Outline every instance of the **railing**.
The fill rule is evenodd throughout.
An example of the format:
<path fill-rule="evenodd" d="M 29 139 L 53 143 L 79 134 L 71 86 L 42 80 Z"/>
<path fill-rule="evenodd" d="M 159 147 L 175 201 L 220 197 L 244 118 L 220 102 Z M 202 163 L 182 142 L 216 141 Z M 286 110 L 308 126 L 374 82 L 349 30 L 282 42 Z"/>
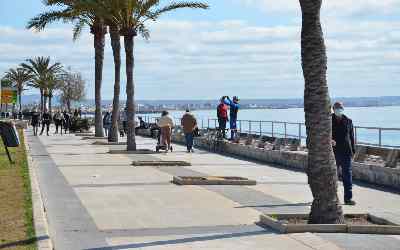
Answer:
<path fill-rule="evenodd" d="M 306 129 L 304 123 L 300 123 L 279 121 L 271 121 L 237 120 L 237 126 L 238 132 L 262 136 L 268 136 L 282 138 L 290 138 L 299 139 L 304 146 L 306 142 Z M 354 129 L 356 144 L 369 145 L 373 146 L 386 147 L 400 148 L 400 128 L 365 127 L 361 126 L 355 126 Z M 200 118 L 198 121 L 198 126 L 203 129 L 212 128 L 218 128 L 218 119 L 210 118 Z M 154 123 L 157 117 L 153 116 L 147 116 L 142 118 L 149 123 Z M 180 124 L 180 118 L 176 117 L 174 119 L 176 124 Z M 227 127 L 229 127 L 228 123 Z"/>

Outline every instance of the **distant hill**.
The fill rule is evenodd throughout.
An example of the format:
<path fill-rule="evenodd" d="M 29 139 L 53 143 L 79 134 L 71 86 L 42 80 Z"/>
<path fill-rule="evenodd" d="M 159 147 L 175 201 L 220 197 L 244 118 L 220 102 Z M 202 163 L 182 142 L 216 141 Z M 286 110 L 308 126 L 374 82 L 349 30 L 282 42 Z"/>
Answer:
<path fill-rule="evenodd" d="M 333 98 L 333 101 L 343 101 L 347 107 L 357 107 L 380 106 L 400 106 L 400 96 L 384 96 L 382 97 L 353 97 Z M 246 108 L 286 108 L 303 107 L 303 99 L 297 98 L 291 99 L 241 99 L 241 105 Z M 219 101 L 217 100 L 139 100 L 138 103 L 145 106 L 152 106 L 156 107 L 163 106 L 170 106 L 183 107 L 188 106 L 203 107 L 205 108 L 213 106 Z M 29 104 L 40 103 L 40 95 L 26 95 L 22 98 L 24 104 Z M 84 101 L 79 104 L 86 106 L 94 106 L 95 102 L 92 98 Z M 103 100 L 102 103 L 105 106 L 111 105 L 113 100 Z M 59 97 L 53 97 L 53 105 L 59 105 Z M 126 102 L 122 99 L 121 103 L 122 105 Z"/>

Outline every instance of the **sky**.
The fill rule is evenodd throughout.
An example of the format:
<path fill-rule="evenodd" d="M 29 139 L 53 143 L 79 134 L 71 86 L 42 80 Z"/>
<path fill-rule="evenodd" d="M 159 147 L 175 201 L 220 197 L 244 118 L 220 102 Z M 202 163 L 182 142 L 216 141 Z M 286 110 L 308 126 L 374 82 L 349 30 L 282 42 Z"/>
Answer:
<path fill-rule="evenodd" d="M 151 34 L 150 41 L 144 41 L 140 36 L 135 39 L 135 65 L 134 76 L 136 87 L 136 98 L 143 100 L 168 99 L 215 99 L 225 95 L 235 95 L 247 99 L 299 98 L 303 97 L 304 83 L 301 66 L 300 48 L 301 12 L 298 0 L 203 0 L 210 5 L 210 10 L 180 10 L 166 15 L 156 22 L 148 23 Z M 321 18 L 326 41 L 328 60 L 328 84 L 331 97 L 389 96 L 400 95 L 400 0 L 324 0 Z M 28 20 L 46 9 L 40 0 L 18 0 L 10 1 L 0 0 L 0 76 L 9 68 L 15 67 L 26 59 L 38 56 L 50 56 L 53 62 L 60 62 L 65 66 L 82 73 L 86 82 L 86 98 L 94 98 L 94 59 L 93 38 L 87 28 L 76 42 L 72 42 L 72 28 L 70 24 L 58 23 L 52 24 L 44 31 L 40 33 L 24 29 Z M 103 99 L 112 99 L 114 72 L 112 53 L 109 40 L 107 37 L 104 65 L 102 95 Z M 125 98 L 125 77 L 122 77 L 121 99 Z M 36 94 L 37 90 L 29 90 L 26 94 Z M 162 5 L 171 1 L 161 0 Z"/>

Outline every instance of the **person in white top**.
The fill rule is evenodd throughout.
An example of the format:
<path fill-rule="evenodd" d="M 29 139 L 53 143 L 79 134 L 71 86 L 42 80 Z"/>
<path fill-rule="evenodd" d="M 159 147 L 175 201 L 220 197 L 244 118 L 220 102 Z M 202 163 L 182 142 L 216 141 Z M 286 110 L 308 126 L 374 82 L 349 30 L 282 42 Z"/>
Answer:
<path fill-rule="evenodd" d="M 171 130 L 174 126 L 174 124 L 173 119 L 172 119 L 167 111 L 163 111 L 162 114 L 162 115 L 157 124 L 160 127 L 161 131 L 161 145 L 165 145 L 166 147 L 166 151 L 167 153 L 169 149 L 170 150 L 172 151 L 171 142 Z"/>

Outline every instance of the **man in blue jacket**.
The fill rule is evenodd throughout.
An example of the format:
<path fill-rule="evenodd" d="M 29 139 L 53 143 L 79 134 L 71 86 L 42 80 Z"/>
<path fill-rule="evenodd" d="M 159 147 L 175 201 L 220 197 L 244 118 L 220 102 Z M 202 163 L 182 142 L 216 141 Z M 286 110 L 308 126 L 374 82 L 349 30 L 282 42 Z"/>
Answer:
<path fill-rule="evenodd" d="M 230 107 L 230 120 L 231 138 L 229 139 L 233 140 L 235 139 L 237 132 L 237 115 L 240 107 L 239 102 L 239 98 L 236 96 L 232 97 L 233 100 L 231 100 L 227 95 L 224 100 L 224 103 Z"/>

